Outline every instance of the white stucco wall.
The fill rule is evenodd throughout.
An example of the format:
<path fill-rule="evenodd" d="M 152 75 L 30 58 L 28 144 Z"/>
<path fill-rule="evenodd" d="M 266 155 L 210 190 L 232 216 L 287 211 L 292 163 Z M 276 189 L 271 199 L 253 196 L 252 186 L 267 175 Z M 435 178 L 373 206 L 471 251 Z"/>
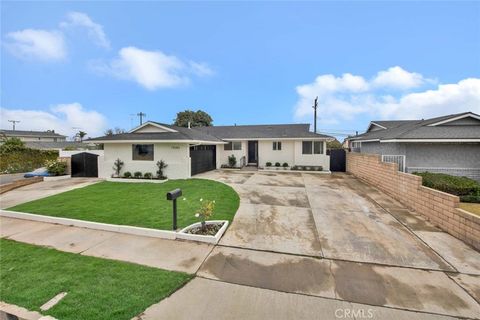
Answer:
<path fill-rule="evenodd" d="M 247 141 L 241 141 L 242 146 L 242 150 L 231 150 L 225 151 L 224 149 L 224 145 L 217 145 L 216 152 L 216 162 L 217 168 L 219 168 L 224 164 L 228 164 L 228 157 L 234 154 L 237 160 L 237 166 L 240 166 L 240 160 L 244 155 L 245 157 L 245 161 L 247 161 L 247 154 L 248 146 Z"/>
<path fill-rule="evenodd" d="M 157 169 L 156 163 L 160 160 L 164 160 L 168 166 L 165 171 L 168 178 L 173 179 L 182 179 L 189 178 L 191 169 L 189 153 L 189 144 L 158 143 L 154 144 L 154 161 L 132 160 L 132 143 L 104 143 L 104 154 L 103 158 L 99 158 L 99 177 L 110 177 L 113 173 L 113 163 L 118 158 L 124 162 L 122 172 L 129 171 L 133 174 L 136 170 L 143 173 L 150 172 L 155 176 Z"/>
<path fill-rule="evenodd" d="M 301 165 L 322 166 L 324 171 L 328 171 L 330 170 L 329 166 L 330 162 L 330 156 L 326 155 L 326 141 L 323 142 L 323 154 L 302 154 L 302 140 L 298 140 L 294 142 L 294 161 L 295 165 Z"/>
<path fill-rule="evenodd" d="M 258 140 L 258 154 L 259 166 L 264 167 L 267 162 L 272 162 L 273 166 L 277 161 L 281 164 L 288 162 L 289 166 L 300 165 L 322 166 L 325 171 L 330 170 L 329 166 L 330 158 L 326 153 L 326 142 L 323 140 L 323 154 L 302 155 L 302 140 L 276 140 Z M 228 156 L 233 154 L 237 159 L 237 165 L 239 165 L 241 157 L 244 156 L 248 162 L 248 141 L 242 141 L 242 150 L 235 150 L 225 151 L 223 145 L 219 145 L 217 148 L 217 168 L 220 168 L 222 164 L 228 164 Z M 282 142 L 282 150 L 273 150 L 273 141 L 278 141 Z"/>
<path fill-rule="evenodd" d="M 265 166 L 267 162 L 271 162 L 273 166 L 278 161 L 281 165 L 286 162 L 290 166 L 294 165 L 294 141 L 283 140 L 271 140 L 267 141 L 258 141 L 259 166 Z M 281 150 L 273 150 L 273 141 L 281 141 Z"/>

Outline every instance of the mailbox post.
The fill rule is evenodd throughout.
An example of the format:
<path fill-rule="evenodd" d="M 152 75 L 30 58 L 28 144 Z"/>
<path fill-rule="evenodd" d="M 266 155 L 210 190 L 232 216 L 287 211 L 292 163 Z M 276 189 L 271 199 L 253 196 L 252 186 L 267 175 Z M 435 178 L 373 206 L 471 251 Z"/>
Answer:
<path fill-rule="evenodd" d="M 173 202 L 173 230 L 175 231 L 177 228 L 177 198 L 181 196 L 182 194 L 182 190 L 180 189 L 175 189 L 166 193 L 167 200 L 172 200 Z"/>

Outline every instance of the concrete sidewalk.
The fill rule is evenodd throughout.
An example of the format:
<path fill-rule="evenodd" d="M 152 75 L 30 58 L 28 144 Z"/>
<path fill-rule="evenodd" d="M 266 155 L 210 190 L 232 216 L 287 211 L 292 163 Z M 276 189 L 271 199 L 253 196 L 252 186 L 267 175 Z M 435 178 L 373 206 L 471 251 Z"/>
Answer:
<path fill-rule="evenodd" d="M 124 234 L 67 226 L 25 220 L 0 217 L 0 237 L 36 245 L 50 247 L 62 251 L 70 252 L 84 255 L 123 261 L 135 263 L 168 270 L 185 272 L 193 274 L 197 271 L 213 247 L 207 244 L 175 240 L 170 240 Z"/>

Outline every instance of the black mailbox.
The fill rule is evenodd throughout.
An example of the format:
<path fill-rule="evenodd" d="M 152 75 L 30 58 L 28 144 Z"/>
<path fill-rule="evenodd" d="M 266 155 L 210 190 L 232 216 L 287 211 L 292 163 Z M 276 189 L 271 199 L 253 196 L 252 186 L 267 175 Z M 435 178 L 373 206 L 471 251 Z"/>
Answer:
<path fill-rule="evenodd" d="M 181 196 L 182 194 L 182 190 L 180 189 L 175 189 L 167 193 L 167 200 L 174 200 Z"/>
<path fill-rule="evenodd" d="M 182 195 L 182 190 L 178 188 L 166 193 L 167 194 L 167 200 L 172 200 L 173 202 L 173 230 L 175 231 L 177 228 L 177 201 L 176 199 Z"/>

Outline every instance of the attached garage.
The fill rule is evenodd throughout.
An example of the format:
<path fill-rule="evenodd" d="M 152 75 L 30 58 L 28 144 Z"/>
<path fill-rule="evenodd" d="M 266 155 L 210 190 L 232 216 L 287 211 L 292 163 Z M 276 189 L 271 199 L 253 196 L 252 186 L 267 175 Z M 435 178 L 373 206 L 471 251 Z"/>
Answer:
<path fill-rule="evenodd" d="M 191 175 L 193 175 L 212 170 L 216 168 L 216 145 L 199 145 L 190 147 L 191 169 Z"/>

